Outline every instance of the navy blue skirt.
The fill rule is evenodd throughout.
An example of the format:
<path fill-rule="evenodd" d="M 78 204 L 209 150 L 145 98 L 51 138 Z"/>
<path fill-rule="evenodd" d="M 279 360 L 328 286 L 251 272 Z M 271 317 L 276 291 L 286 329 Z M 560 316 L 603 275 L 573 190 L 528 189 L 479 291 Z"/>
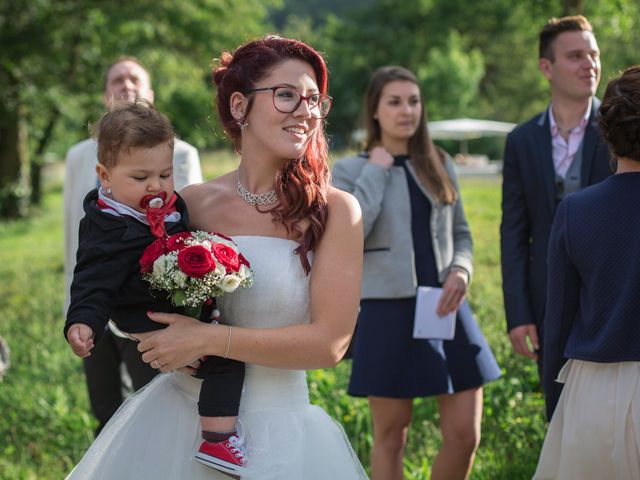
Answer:
<path fill-rule="evenodd" d="M 457 315 L 455 335 L 453 340 L 429 340 L 412 338 L 415 307 L 415 298 L 383 300 L 362 300 L 353 350 L 352 372 L 348 392 L 352 396 L 376 396 L 396 398 L 412 398 L 454 393 L 481 386 L 499 377 L 501 372 L 494 357 L 465 300 Z"/>

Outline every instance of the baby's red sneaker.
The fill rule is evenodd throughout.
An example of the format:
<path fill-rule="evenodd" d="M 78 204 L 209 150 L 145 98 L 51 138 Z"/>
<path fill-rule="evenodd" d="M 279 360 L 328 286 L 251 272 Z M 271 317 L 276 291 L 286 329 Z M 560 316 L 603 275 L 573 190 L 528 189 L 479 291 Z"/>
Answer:
<path fill-rule="evenodd" d="M 246 463 L 247 455 L 243 440 L 237 436 L 234 435 L 223 441 L 215 443 L 206 441 L 203 441 L 198 451 L 195 455 L 196 461 L 213 468 L 227 473 L 236 474 L 242 474 Z"/>

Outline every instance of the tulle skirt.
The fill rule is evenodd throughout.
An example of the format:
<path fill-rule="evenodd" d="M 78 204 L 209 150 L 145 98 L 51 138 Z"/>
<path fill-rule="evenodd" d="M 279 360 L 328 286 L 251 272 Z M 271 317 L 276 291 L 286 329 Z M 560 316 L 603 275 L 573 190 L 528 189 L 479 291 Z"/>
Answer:
<path fill-rule="evenodd" d="M 248 465 L 241 479 L 282 480 L 346 480 L 367 478 L 340 425 L 320 408 L 309 403 L 305 371 L 271 369 L 248 365 L 239 416 L 248 452 Z M 196 462 L 193 456 L 201 441 L 201 434 L 197 406 L 200 381 L 179 373 L 171 373 L 158 376 L 146 387 L 125 402 L 104 429 L 69 476 L 70 479 L 150 479 L 229 480 L 229 476 Z"/>
<path fill-rule="evenodd" d="M 560 372 L 558 379 L 565 384 L 545 438 L 534 480 L 563 479 L 569 480 L 598 479 L 640 479 L 640 362 L 598 363 L 570 359 Z"/>

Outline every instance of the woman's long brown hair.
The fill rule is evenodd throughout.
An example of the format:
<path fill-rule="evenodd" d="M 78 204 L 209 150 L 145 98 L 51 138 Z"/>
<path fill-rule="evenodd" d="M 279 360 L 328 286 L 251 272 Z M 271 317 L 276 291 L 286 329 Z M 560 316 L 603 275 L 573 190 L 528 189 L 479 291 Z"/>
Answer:
<path fill-rule="evenodd" d="M 446 203 L 454 203 L 457 197 L 457 193 L 453 183 L 445 167 L 445 154 L 433 144 L 427 128 L 426 109 L 423 104 L 418 126 L 413 136 L 408 141 L 408 154 L 420 180 L 429 191 L 440 201 Z M 364 150 L 368 151 L 381 143 L 381 130 L 379 122 L 374 117 L 378 107 L 384 86 L 393 81 L 407 81 L 420 86 L 418 81 L 414 74 L 405 68 L 396 66 L 387 66 L 379 68 L 373 75 L 366 90 L 364 100 L 364 122 L 367 133 Z"/>

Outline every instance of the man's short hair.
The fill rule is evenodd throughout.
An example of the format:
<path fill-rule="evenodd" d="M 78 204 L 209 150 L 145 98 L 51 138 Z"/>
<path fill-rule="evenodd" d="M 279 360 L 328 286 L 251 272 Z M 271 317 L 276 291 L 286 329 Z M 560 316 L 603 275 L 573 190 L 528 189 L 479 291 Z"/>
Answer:
<path fill-rule="evenodd" d="M 543 28 L 539 35 L 539 58 L 545 58 L 551 61 L 555 61 L 553 49 L 553 44 L 558 35 L 565 32 L 582 31 L 593 32 L 592 26 L 584 16 L 580 15 L 568 16 L 560 18 L 551 18 Z"/>
<path fill-rule="evenodd" d="M 115 59 L 108 67 L 105 71 L 103 82 L 103 91 L 106 91 L 109 75 L 112 68 L 116 65 L 123 62 L 131 62 L 135 63 L 141 67 L 147 74 L 149 80 L 149 84 L 151 87 L 151 79 L 147 69 L 145 66 L 137 57 L 129 55 L 122 55 Z"/>
<path fill-rule="evenodd" d="M 97 124 L 93 128 L 98 145 L 98 162 L 108 168 L 117 164 L 118 157 L 124 152 L 129 153 L 132 149 L 141 148 L 152 148 L 163 143 L 168 143 L 172 149 L 175 135 L 169 119 L 157 110 L 152 104 L 146 101 L 140 100 L 133 103 L 128 102 L 116 105 L 113 109 L 103 115 Z"/>

